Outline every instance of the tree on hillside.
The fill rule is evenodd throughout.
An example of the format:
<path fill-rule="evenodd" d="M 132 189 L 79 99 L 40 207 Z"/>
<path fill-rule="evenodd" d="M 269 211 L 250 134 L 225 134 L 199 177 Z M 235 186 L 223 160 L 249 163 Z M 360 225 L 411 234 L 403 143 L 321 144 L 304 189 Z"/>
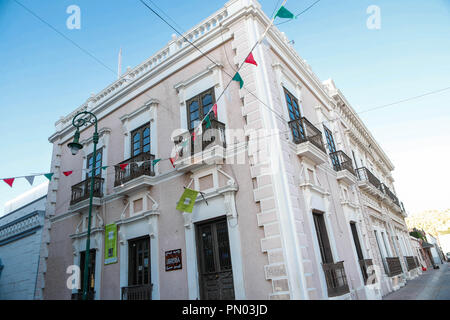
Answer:
<path fill-rule="evenodd" d="M 415 228 L 419 230 L 424 230 L 425 232 L 430 234 L 434 237 L 438 237 L 438 230 L 445 228 L 450 222 L 450 209 L 442 211 L 434 210 L 429 210 L 419 213 L 410 216 L 406 218 L 406 222 L 410 230 Z"/>

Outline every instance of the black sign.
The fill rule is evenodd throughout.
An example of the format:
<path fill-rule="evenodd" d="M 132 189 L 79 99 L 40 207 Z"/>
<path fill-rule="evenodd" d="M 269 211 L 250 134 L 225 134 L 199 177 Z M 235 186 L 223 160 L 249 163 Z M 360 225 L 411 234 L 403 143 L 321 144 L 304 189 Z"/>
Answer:
<path fill-rule="evenodd" d="M 165 254 L 165 270 L 168 271 L 172 271 L 182 269 L 182 258 L 181 249 L 177 249 L 177 250 L 166 251 Z"/>

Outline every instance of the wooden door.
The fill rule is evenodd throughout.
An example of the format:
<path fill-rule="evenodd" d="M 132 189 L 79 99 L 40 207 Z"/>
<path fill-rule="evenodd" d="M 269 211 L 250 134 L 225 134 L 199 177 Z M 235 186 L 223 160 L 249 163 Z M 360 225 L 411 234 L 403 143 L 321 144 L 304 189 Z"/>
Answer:
<path fill-rule="evenodd" d="M 197 247 L 199 264 L 200 284 L 200 298 L 203 300 L 232 300 L 235 298 L 230 250 L 227 223 L 226 219 L 215 220 L 215 221 L 197 225 Z"/>
<path fill-rule="evenodd" d="M 129 280 L 128 286 L 139 286 L 148 285 L 151 283 L 150 264 L 150 241 L 149 237 L 141 238 L 129 241 Z"/>

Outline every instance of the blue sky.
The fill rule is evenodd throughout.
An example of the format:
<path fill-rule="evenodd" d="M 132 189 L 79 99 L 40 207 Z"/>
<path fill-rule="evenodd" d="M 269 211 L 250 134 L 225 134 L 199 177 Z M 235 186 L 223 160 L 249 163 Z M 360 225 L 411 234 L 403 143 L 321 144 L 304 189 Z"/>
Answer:
<path fill-rule="evenodd" d="M 356 110 L 360 111 L 450 86 L 450 0 L 409 1 L 370 0 L 323 0 L 297 19 L 278 27 L 294 42 L 296 49 L 322 80 L 332 78 Z M 24 175 L 49 171 L 52 148 L 47 138 L 54 132 L 54 124 L 62 115 L 66 115 L 82 104 L 92 92 L 96 93 L 116 79 L 115 74 L 84 53 L 21 7 L 13 0 L 0 0 L 0 110 L 3 114 L 0 118 L 0 178 Z M 448 166 L 450 155 L 450 90 L 442 93 L 362 114 L 362 118 L 396 166 L 394 173 L 397 194 L 411 212 L 427 209 L 450 207 L 448 194 L 450 177 Z M 100 0 L 18 0 L 54 27 L 100 60 L 111 69 L 116 70 L 119 48 L 123 49 L 123 71 L 128 66 L 135 67 L 169 42 L 173 31 L 150 12 L 137 0 L 112 1 Z M 223 6 L 225 0 L 153 1 L 186 31 Z M 16 181 L 12 189 L 0 180 L 0 216 L 5 202 L 32 188 L 22 179 Z M 70 30 L 66 28 L 67 7 L 74 4 L 81 8 L 81 30 Z M 366 27 L 367 9 L 372 4 L 381 8 L 381 30 L 370 30 Z M 312 4 L 313 0 L 289 0 L 285 6 L 295 14 Z M 269 16 L 275 7 L 277 0 L 260 0 L 264 10 Z M 46 180 L 37 178 L 35 185 Z"/>

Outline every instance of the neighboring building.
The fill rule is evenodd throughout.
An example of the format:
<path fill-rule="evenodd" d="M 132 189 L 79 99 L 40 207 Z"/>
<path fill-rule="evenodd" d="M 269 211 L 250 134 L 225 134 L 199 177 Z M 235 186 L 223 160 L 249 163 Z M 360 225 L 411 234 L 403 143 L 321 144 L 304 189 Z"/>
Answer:
<path fill-rule="evenodd" d="M 41 260 L 45 276 L 38 284 L 45 300 L 79 298 L 79 290 L 67 288 L 67 268 L 73 265 L 84 267 L 87 227 L 89 176 L 83 169 L 95 167 L 96 178 L 91 243 L 89 281 L 90 297 L 97 299 L 133 299 L 139 297 L 158 299 L 378 299 L 418 274 L 415 255 L 404 220 L 406 213 L 395 193 L 392 175 L 393 165 L 332 80 L 322 83 L 276 27 L 271 28 L 265 40 L 252 52 L 259 66 L 246 65 L 239 71 L 246 84 L 240 91 L 237 83 L 232 83 L 218 104 L 218 119 L 211 114 L 211 128 L 193 142 L 184 145 L 197 123 L 214 104 L 235 72 L 229 63 L 240 63 L 270 22 L 256 0 L 231 0 L 221 9 L 186 33 L 186 37 L 219 64 L 214 64 L 182 39 L 174 37 L 166 47 L 96 95 L 91 96 L 86 103 L 56 123 L 56 131 L 49 139 L 53 146 L 52 170 L 55 174 L 50 185 L 47 203 L 49 244 L 47 260 Z M 74 157 L 66 146 L 75 136 L 72 121 L 75 114 L 85 110 L 95 113 L 99 120 L 100 139 L 98 157 L 93 160 L 92 125 L 82 129 L 80 141 L 84 148 Z M 192 213 L 176 211 L 176 205 L 186 186 L 204 192 L 197 199 Z M 149 161 L 139 167 L 135 162 L 171 157 L 174 143 L 184 148 L 173 168 L 169 161 L 162 161 L 154 167 Z M 114 231 L 105 232 L 105 225 L 117 226 L 117 257 L 105 248 L 105 242 L 114 241 Z M 378 283 L 372 284 L 371 265 L 377 266 Z M 75 171 L 70 177 L 62 176 L 61 168 Z M 103 171 L 100 166 L 114 165 Z"/>
<path fill-rule="evenodd" d="M 445 226 L 438 230 L 438 239 L 444 255 L 447 256 L 444 258 L 448 261 L 449 261 L 448 256 L 450 256 L 450 216 L 448 222 Z"/>
<path fill-rule="evenodd" d="M 48 187 L 48 183 L 44 183 L 32 189 L 20 196 L 6 203 L 4 215 L 0 219 L 0 300 L 30 300 L 34 299 L 38 269 L 42 240 L 42 233 L 44 222 L 46 198 Z"/>
<path fill-rule="evenodd" d="M 445 259 L 442 252 L 442 249 L 441 249 L 437 239 L 433 236 L 431 234 L 427 234 L 427 238 L 429 242 L 432 246 L 430 249 L 433 259 L 436 264 L 441 264 L 445 262 Z"/>

